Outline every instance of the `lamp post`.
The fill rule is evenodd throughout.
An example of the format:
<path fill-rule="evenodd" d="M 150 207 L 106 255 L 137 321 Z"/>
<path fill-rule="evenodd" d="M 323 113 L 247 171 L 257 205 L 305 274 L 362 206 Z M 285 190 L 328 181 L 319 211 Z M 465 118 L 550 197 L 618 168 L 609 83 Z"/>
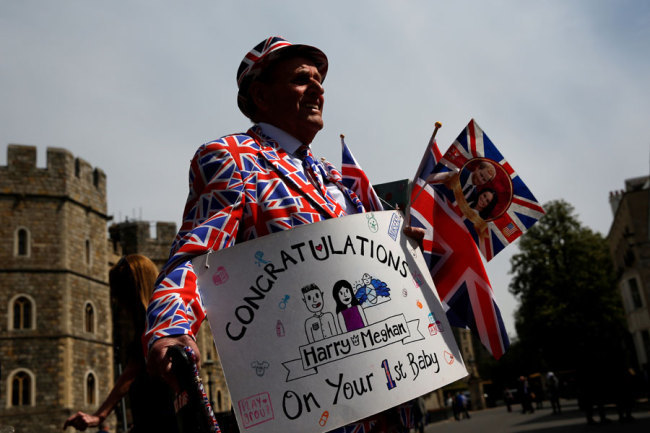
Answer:
<path fill-rule="evenodd" d="M 479 410 L 485 408 L 485 399 L 483 391 L 483 384 L 480 376 L 478 372 L 477 364 L 473 357 L 469 357 L 467 361 L 468 371 L 469 372 L 468 383 L 471 397 L 473 405 L 473 410 Z"/>
<path fill-rule="evenodd" d="M 215 412 L 216 412 L 213 399 L 213 383 L 214 383 L 212 379 L 212 368 L 216 362 L 210 359 L 206 361 L 205 360 L 204 365 L 206 368 L 208 376 L 208 391 L 210 404 Z"/>

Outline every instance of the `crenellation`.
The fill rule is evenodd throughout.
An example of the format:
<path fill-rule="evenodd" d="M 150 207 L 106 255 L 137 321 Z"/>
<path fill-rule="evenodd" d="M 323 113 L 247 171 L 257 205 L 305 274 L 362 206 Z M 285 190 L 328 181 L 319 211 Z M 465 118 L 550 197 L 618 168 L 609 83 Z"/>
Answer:
<path fill-rule="evenodd" d="M 175 237 L 176 233 L 176 224 L 171 222 L 156 222 L 156 240 L 169 244 Z"/>
<path fill-rule="evenodd" d="M 28 173 L 36 169 L 37 155 L 37 150 L 36 146 L 9 144 L 7 152 L 7 161 L 9 170 L 22 173 Z"/>
<path fill-rule="evenodd" d="M 93 184 L 97 190 L 105 193 L 106 189 L 106 176 L 105 172 L 101 169 L 99 168 L 95 168 L 93 172 Z"/>
<path fill-rule="evenodd" d="M 47 160 L 46 165 L 46 170 L 52 177 L 57 176 L 61 177 L 65 179 L 69 177 L 71 173 L 74 173 L 74 166 L 75 156 L 69 151 L 63 148 L 49 147 L 46 150 L 46 156 Z"/>
<path fill-rule="evenodd" d="M 94 168 L 87 162 L 80 158 L 76 158 L 67 150 L 53 147 L 47 148 L 47 164 L 45 169 L 36 167 L 36 146 L 10 145 L 7 152 L 7 166 L 0 167 L 0 194 L 12 194 L 18 197 L 31 196 L 48 196 L 71 199 L 98 213 L 105 215 L 107 211 L 106 202 L 106 174 L 100 169 Z"/>
<path fill-rule="evenodd" d="M 156 236 L 153 240 L 150 235 L 150 223 L 145 221 L 128 221 L 120 223 L 111 224 L 109 228 L 109 235 L 115 244 L 121 245 L 121 250 L 124 255 L 139 253 L 148 256 L 160 269 L 166 263 L 169 253 L 169 249 L 176 235 L 176 224 L 171 222 L 156 222 Z"/>

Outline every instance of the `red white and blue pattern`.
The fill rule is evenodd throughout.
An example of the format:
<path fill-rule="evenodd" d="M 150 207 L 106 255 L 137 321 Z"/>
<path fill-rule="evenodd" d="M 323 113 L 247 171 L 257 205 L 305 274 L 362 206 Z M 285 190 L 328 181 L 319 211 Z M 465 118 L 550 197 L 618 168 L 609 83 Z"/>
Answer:
<path fill-rule="evenodd" d="M 414 402 L 412 401 L 399 405 L 384 412 L 336 429 L 328 433 L 368 433 L 372 431 L 382 432 L 389 431 L 396 433 L 409 433 L 415 426 L 415 419 Z M 387 423 L 393 424 L 390 426 L 384 425 Z M 397 422 L 397 417 L 399 417 L 399 425 Z"/>
<path fill-rule="evenodd" d="M 260 128 L 255 126 L 245 134 L 230 135 L 201 146 L 197 151 L 190 165 L 189 192 L 181 226 L 172 247 L 170 257 L 159 278 L 148 309 L 147 330 L 143 339 L 144 347 L 149 347 L 152 342 L 164 336 L 187 334 L 195 335 L 205 315 L 192 266 L 191 259 L 199 255 L 229 247 L 237 243 L 295 227 L 345 215 L 345 211 L 329 194 L 325 197 L 307 178 L 302 170 L 276 142 L 262 135 Z M 343 189 L 340 173 L 329 170 L 332 164 L 324 164 L 328 180 L 336 183 Z M 353 191 L 344 191 L 354 200 Z"/>
<path fill-rule="evenodd" d="M 159 278 L 147 314 L 147 331 L 143 339 L 143 347 L 149 347 L 152 342 L 164 336 L 187 334 L 194 337 L 205 315 L 191 262 L 193 257 L 272 233 L 346 214 L 331 196 L 324 197 L 306 177 L 303 172 L 277 143 L 261 134 L 259 127 L 255 126 L 245 134 L 230 135 L 201 146 L 191 162 L 189 184 L 190 189 L 181 226 L 172 247 L 170 258 Z M 372 201 L 364 208 L 358 196 L 368 192 L 350 190 L 343 183 L 350 184 L 332 164 L 321 160 L 327 180 L 338 185 L 361 210 L 379 211 L 383 209 Z M 369 432 L 376 420 L 364 420 L 340 428 L 341 432 Z"/>
<path fill-rule="evenodd" d="M 440 161 L 433 173 L 457 172 L 469 161 L 475 158 L 486 158 L 498 164 L 503 172 L 505 180 L 509 180 L 509 184 L 505 188 L 497 183 L 497 178 L 484 186 L 494 186 L 498 194 L 506 193 L 498 199 L 502 202 L 508 202 L 508 206 L 501 215 L 492 220 L 487 222 L 487 230 L 484 236 L 479 235 L 473 223 L 467 218 L 464 222 L 472 237 L 483 255 L 488 261 L 520 236 L 543 216 L 544 211 L 528 188 L 485 133 L 472 119 Z M 453 191 L 441 185 L 435 186 L 453 207 L 455 201 Z"/>
<path fill-rule="evenodd" d="M 358 163 L 349 149 L 344 140 L 344 136 L 341 135 L 342 154 L 341 173 L 343 177 L 343 184 L 348 188 L 354 191 L 358 191 L 360 200 L 367 209 L 374 208 L 372 209 L 383 210 L 380 199 L 373 188 L 367 176 Z"/>
<path fill-rule="evenodd" d="M 328 433 L 369 433 L 377 422 L 373 419 L 365 419 L 355 423 L 335 429 Z"/>
<path fill-rule="evenodd" d="M 451 206 L 451 201 L 446 199 L 439 189 L 445 186 L 428 184 L 426 179 L 439 168 L 440 152 L 436 143 L 432 138 L 421 163 L 411 191 L 410 226 L 424 228 L 426 233 L 422 243 L 423 254 L 432 276 L 438 293 L 446 309 L 447 316 L 452 326 L 470 329 L 495 358 L 499 359 L 509 346 L 509 340 L 497 305 L 493 298 L 493 293 L 478 250 L 462 219 Z"/>
<path fill-rule="evenodd" d="M 209 421 L 211 430 L 212 433 L 221 433 L 221 430 L 216 418 L 211 404 L 201 379 L 197 365 L 197 357 L 193 350 L 189 346 L 185 346 L 183 349 L 191 362 L 193 378 L 194 381 L 197 385 L 202 403 L 202 407 L 206 416 Z"/>
<path fill-rule="evenodd" d="M 403 427 L 410 431 L 411 428 L 415 427 L 415 415 L 414 406 L 415 402 L 410 402 L 398 406 L 399 416 L 400 414 L 400 421 Z"/>
<path fill-rule="evenodd" d="M 292 45 L 290 42 L 278 36 L 272 36 L 261 42 L 246 54 L 239 67 L 237 73 L 237 80 L 238 86 L 240 86 L 244 77 L 248 75 L 256 65 L 258 65 L 267 55 L 276 50 Z"/>

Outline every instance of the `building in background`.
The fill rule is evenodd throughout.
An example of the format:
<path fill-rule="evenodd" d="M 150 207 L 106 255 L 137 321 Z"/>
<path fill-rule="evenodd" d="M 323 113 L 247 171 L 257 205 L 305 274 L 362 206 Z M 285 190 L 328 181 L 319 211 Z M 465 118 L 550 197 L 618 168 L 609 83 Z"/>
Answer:
<path fill-rule="evenodd" d="M 108 270 L 125 254 L 139 253 L 149 256 L 159 268 L 166 262 L 176 230 L 174 223 L 156 223 L 156 237 L 150 237 L 150 223 L 138 221 L 108 225 L 111 219 L 107 212 L 106 187 L 107 181 L 105 173 L 63 149 L 48 148 L 45 169 L 36 165 L 37 147 L 10 145 L 7 152 L 7 165 L 0 168 L 0 274 L 0 426 L 13 426 L 17 432 L 60 432 L 65 419 L 79 410 L 93 414 L 112 388 L 115 379 L 126 362 L 124 329 L 131 326 L 131 321 L 114 308 L 108 281 Z M 202 374 L 217 411 L 229 411 L 229 397 L 209 328 L 206 321 L 197 338 L 204 359 Z M 115 421 L 119 431 L 123 431 L 125 413 L 118 406 Z"/>
<path fill-rule="evenodd" d="M 614 218 L 607 238 L 614 264 L 618 277 L 618 284 L 623 300 L 628 329 L 632 335 L 634 343 L 638 367 L 648 371 L 650 363 L 650 312 L 649 308 L 650 296 L 650 177 L 645 176 L 625 180 L 625 190 L 611 192 L 609 198 Z"/>
<path fill-rule="evenodd" d="M 36 147 L 11 145 L 8 149 L 7 166 L 0 167 L 0 274 L 0 420 L 0 425 L 10 425 L 20 432 L 59 431 L 71 410 L 95 408 L 111 388 L 114 380 L 113 369 L 112 326 L 108 280 L 107 223 L 109 219 L 106 206 L 106 175 L 63 149 L 47 149 L 47 168 L 36 168 Z"/>

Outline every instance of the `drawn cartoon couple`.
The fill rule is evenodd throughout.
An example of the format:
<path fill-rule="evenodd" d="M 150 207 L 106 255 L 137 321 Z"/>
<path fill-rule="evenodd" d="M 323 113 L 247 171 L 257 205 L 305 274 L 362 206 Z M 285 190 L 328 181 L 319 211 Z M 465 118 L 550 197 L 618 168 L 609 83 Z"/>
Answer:
<path fill-rule="evenodd" d="M 308 340 L 310 343 L 339 334 L 334 317 L 331 312 L 323 312 L 324 301 L 323 300 L 323 293 L 319 287 L 315 284 L 310 284 L 302 288 L 302 292 L 303 300 L 307 308 L 313 315 L 308 318 L 305 322 L 305 329 Z M 338 280 L 333 287 L 333 294 L 336 304 L 336 313 L 339 325 L 342 333 L 351 331 L 362 328 L 368 324 L 364 311 L 354 293 L 351 284 L 345 280 Z"/>

